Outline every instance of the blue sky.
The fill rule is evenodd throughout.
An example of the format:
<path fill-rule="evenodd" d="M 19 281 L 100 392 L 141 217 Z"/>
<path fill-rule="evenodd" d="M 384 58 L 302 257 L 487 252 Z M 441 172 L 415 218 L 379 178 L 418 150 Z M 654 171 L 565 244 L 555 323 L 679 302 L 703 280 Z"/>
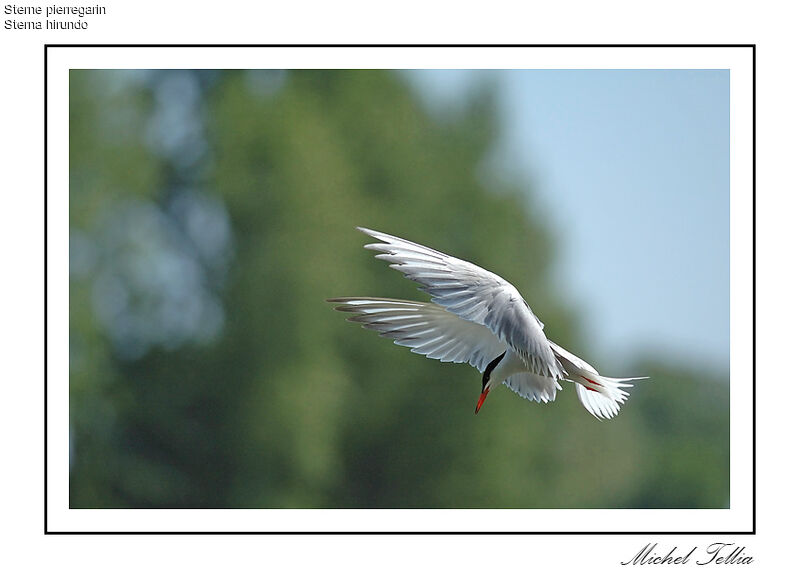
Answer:
<path fill-rule="evenodd" d="M 433 107 L 456 106 L 472 85 L 488 75 L 499 88 L 504 131 L 493 161 L 505 170 L 521 177 L 537 200 L 532 206 L 546 211 L 558 238 L 557 280 L 568 300 L 583 314 L 582 327 L 595 355 L 625 358 L 653 351 L 686 364 L 726 371 L 729 361 L 729 75 L 728 70 L 512 70 L 506 71 L 412 71 L 411 77 Z M 546 323 L 547 312 L 538 312 Z"/>

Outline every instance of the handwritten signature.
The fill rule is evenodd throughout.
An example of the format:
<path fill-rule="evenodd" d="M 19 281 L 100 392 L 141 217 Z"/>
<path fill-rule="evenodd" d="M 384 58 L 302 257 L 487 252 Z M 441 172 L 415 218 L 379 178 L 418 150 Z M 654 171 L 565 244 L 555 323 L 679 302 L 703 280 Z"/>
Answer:
<path fill-rule="evenodd" d="M 729 565 L 750 564 L 754 561 L 752 556 L 745 554 L 745 547 L 729 543 L 716 542 L 709 545 L 701 555 L 694 556 L 699 547 L 693 546 L 687 551 L 679 552 L 677 546 L 673 546 L 671 550 L 663 555 L 656 550 L 658 543 L 647 544 L 628 561 L 621 562 L 621 565 L 685 565 L 692 559 L 696 565 L 707 565 L 711 564 L 722 565 Z"/>

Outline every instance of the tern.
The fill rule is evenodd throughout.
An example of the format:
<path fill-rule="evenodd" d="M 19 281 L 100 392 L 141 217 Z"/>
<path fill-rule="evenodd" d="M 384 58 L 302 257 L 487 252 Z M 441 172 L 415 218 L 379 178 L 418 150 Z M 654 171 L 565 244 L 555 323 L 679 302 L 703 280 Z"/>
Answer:
<path fill-rule="evenodd" d="M 412 348 L 412 352 L 445 362 L 468 363 L 482 372 L 482 387 L 474 414 L 479 412 L 489 392 L 497 385 L 503 384 L 522 397 L 532 401 L 548 403 L 555 400 L 560 380 L 574 382 L 579 401 L 597 419 L 608 419 L 616 416 L 629 394 L 625 389 L 634 385 L 627 382 L 646 378 L 612 378 L 601 376 L 593 366 L 548 339 L 543 330 L 544 326 L 513 285 L 497 275 L 474 264 L 402 238 L 361 227 L 356 228 L 381 242 L 366 244 L 364 248 L 380 252 L 375 257 L 390 263 L 390 267 L 403 273 L 405 277 L 421 285 L 419 289 L 433 296 L 430 302 L 368 297 L 340 297 L 326 300 L 338 304 L 336 310 L 357 314 L 347 319 L 394 340 L 395 344 Z"/>

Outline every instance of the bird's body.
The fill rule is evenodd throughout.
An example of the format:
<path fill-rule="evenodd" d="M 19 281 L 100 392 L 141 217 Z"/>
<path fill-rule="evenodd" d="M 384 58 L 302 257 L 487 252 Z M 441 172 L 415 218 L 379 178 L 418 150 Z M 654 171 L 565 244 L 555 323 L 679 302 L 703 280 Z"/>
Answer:
<path fill-rule="evenodd" d="M 398 237 L 363 228 L 357 229 L 381 241 L 364 247 L 380 252 L 377 257 L 421 285 L 421 289 L 432 296 L 431 302 L 364 297 L 333 298 L 328 301 L 340 304 L 335 309 L 356 314 L 349 319 L 392 339 L 397 344 L 412 348 L 412 352 L 445 362 L 467 362 L 483 373 L 483 384 L 476 414 L 493 386 L 504 384 L 522 397 L 538 402 L 554 401 L 560 387 L 558 380 L 574 381 L 580 401 L 589 412 L 598 418 L 610 418 L 616 415 L 629 393 L 622 389 L 633 385 L 624 382 L 639 378 L 618 379 L 603 377 L 590 365 L 546 338 L 542 324 L 513 285 L 496 275 L 473 264 Z"/>

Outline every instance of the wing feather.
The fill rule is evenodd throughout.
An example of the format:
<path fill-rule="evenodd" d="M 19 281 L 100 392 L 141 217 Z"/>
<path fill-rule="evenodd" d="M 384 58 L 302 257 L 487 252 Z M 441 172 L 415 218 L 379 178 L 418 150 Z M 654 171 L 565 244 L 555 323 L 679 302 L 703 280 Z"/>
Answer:
<path fill-rule="evenodd" d="M 411 348 L 413 352 L 446 362 L 469 363 L 483 373 L 489 363 L 507 349 L 487 327 L 458 317 L 437 304 L 381 298 L 355 297 L 331 298 L 327 301 L 339 304 L 336 310 L 357 314 L 348 319 L 391 339 L 397 344 Z"/>
<path fill-rule="evenodd" d="M 514 286 L 497 275 L 471 263 L 448 255 L 428 247 L 377 231 L 359 227 L 359 230 L 382 242 L 366 244 L 365 248 L 379 252 L 376 258 L 389 262 L 391 267 L 400 271 L 408 278 L 420 284 L 421 289 L 432 296 L 432 302 L 462 319 L 488 328 L 501 343 L 505 343 L 519 355 L 531 372 L 549 377 L 562 378 L 564 371 L 551 349 L 543 331 L 543 326 Z"/>
<path fill-rule="evenodd" d="M 528 400 L 538 402 L 546 402 L 555 401 L 557 390 L 561 390 L 561 387 L 554 378 L 536 375 L 527 372 L 514 374 L 508 377 L 504 382 L 508 388 L 522 397 Z"/>

